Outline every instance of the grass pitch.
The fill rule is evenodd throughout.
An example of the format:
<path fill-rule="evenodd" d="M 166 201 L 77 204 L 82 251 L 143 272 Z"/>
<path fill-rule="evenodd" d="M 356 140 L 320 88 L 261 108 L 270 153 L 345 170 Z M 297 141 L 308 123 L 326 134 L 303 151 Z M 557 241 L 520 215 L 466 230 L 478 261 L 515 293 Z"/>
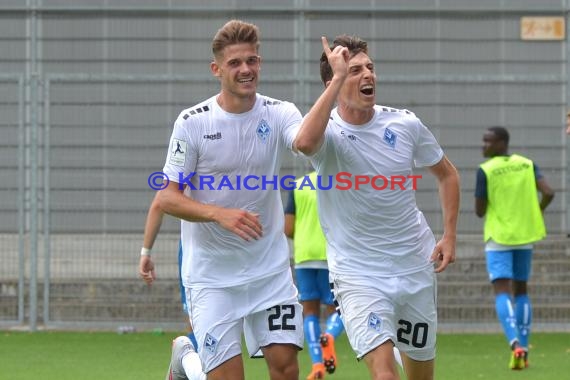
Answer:
<path fill-rule="evenodd" d="M 170 357 L 170 343 L 177 333 L 167 333 L 160 335 L 145 332 L 120 335 L 109 332 L 41 332 L 33 333 L 0 331 L 0 380 L 29 380 L 33 379 L 52 380 L 164 380 Z M 509 350 L 504 337 L 499 334 L 439 334 L 435 378 L 439 380 L 456 380 L 505 379 L 528 380 L 532 379 L 551 380 L 566 378 L 570 372 L 570 333 L 536 333 L 531 336 L 530 368 L 522 371 L 508 370 Z M 336 373 L 326 377 L 332 380 L 365 380 L 369 378 L 365 363 L 357 362 L 343 334 L 336 343 L 339 366 Z M 246 379 L 259 380 L 268 378 L 265 362 L 261 359 L 245 359 Z M 299 355 L 301 372 L 300 379 L 304 379 L 312 367 L 306 349 Z"/>

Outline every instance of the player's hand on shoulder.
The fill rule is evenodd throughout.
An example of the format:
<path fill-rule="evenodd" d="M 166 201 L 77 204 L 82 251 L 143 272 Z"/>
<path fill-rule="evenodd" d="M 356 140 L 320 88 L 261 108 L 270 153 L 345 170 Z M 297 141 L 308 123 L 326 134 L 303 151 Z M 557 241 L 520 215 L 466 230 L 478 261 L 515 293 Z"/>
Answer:
<path fill-rule="evenodd" d="M 234 209 L 220 208 L 220 209 L 216 218 L 217 223 L 222 227 L 234 233 L 239 236 L 244 240 L 248 241 L 260 239 L 262 235 L 262 226 L 259 218 L 259 214 L 254 214 L 242 209 Z"/>

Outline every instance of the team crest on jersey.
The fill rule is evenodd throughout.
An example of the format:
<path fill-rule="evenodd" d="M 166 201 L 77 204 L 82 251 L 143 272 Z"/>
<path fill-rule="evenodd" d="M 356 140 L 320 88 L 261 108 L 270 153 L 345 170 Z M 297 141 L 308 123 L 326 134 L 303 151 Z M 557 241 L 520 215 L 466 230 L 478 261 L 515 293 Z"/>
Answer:
<path fill-rule="evenodd" d="M 381 318 L 374 313 L 370 313 L 368 319 L 368 327 L 378 332 L 382 331 L 382 322 Z"/>
<path fill-rule="evenodd" d="M 217 348 L 218 343 L 217 339 L 216 339 L 208 333 L 207 332 L 204 342 L 204 346 L 207 351 L 211 354 L 214 354 Z"/>
<path fill-rule="evenodd" d="M 397 135 L 392 131 L 388 128 L 387 127 L 384 133 L 383 139 L 387 144 L 393 148 L 395 147 L 397 139 Z"/>
<path fill-rule="evenodd" d="M 268 124 L 263 118 L 259 123 L 256 130 L 257 135 L 261 140 L 264 144 L 265 143 L 270 134 L 271 130 L 271 129 Z"/>

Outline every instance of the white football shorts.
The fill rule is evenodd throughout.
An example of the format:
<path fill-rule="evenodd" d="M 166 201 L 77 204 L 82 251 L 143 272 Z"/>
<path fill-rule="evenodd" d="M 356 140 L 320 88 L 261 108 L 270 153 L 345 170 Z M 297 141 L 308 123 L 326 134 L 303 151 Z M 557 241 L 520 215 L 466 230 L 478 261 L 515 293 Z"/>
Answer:
<path fill-rule="evenodd" d="M 251 357 L 258 357 L 260 353 L 259 349 L 273 343 L 293 344 L 302 349 L 304 341 L 302 307 L 298 301 L 298 293 L 292 278 L 291 269 L 248 284 L 223 288 L 186 289 L 187 304 L 190 305 L 193 329 L 199 346 L 199 353 L 204 373 L 208 372 L 235 356 L 241 355 L 242 334 L 244 335 L 247 349 Z"/>
<path fill-rule="evenodd" d="M 412 359 L 419 361 L 427 361 L 435 358 L 435 352 L 437 321 L 437 295 L 436 276 L 433 271 L 422 271 L 399 277 L 346 276 L 330 273 L 334 296 L 351 345 L 359 360 L 368 353 L 390 339 L 400 351 L 405 353 Z"/>

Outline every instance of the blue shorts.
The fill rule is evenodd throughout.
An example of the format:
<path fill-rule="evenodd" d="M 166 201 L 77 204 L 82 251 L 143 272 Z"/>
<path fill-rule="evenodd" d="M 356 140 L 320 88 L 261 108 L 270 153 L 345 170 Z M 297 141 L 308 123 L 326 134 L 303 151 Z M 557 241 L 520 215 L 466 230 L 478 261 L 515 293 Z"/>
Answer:
<path fill-rule="evenodd" d="M 178 256 L 178 266 L 179 282 L 180 294 L 182 306 L 184 312 L 187 313 L 188 309 L 186 301 L 186 298 L 185 289 L 182 282 L 181 270 L 182 266 L 182 258 L 183 254 L 182 249 L 182 244 L 180 239 L 179 243 Z"/>
<path fill-rule="evenodd" d="M 333 295 L 329 283 L 329 273 L 328 269 L 298 268 L 295 269 L 296 277 L 296 283 L 299 293 L 299 301 L 304 302 L 302 301 L 320 300 L 321 304 L 332 305 L 333 303 Z"/>
<path fill-rule="evenodd" d="M 508 279 L 520 281 L 528 281 L 531 273 L 532 249 L 516 249 L 514 250 L 492 250 L 486 251 L 486 257 L 487 269 L 490 281 L 492 282 L 498 279 Z"/>

